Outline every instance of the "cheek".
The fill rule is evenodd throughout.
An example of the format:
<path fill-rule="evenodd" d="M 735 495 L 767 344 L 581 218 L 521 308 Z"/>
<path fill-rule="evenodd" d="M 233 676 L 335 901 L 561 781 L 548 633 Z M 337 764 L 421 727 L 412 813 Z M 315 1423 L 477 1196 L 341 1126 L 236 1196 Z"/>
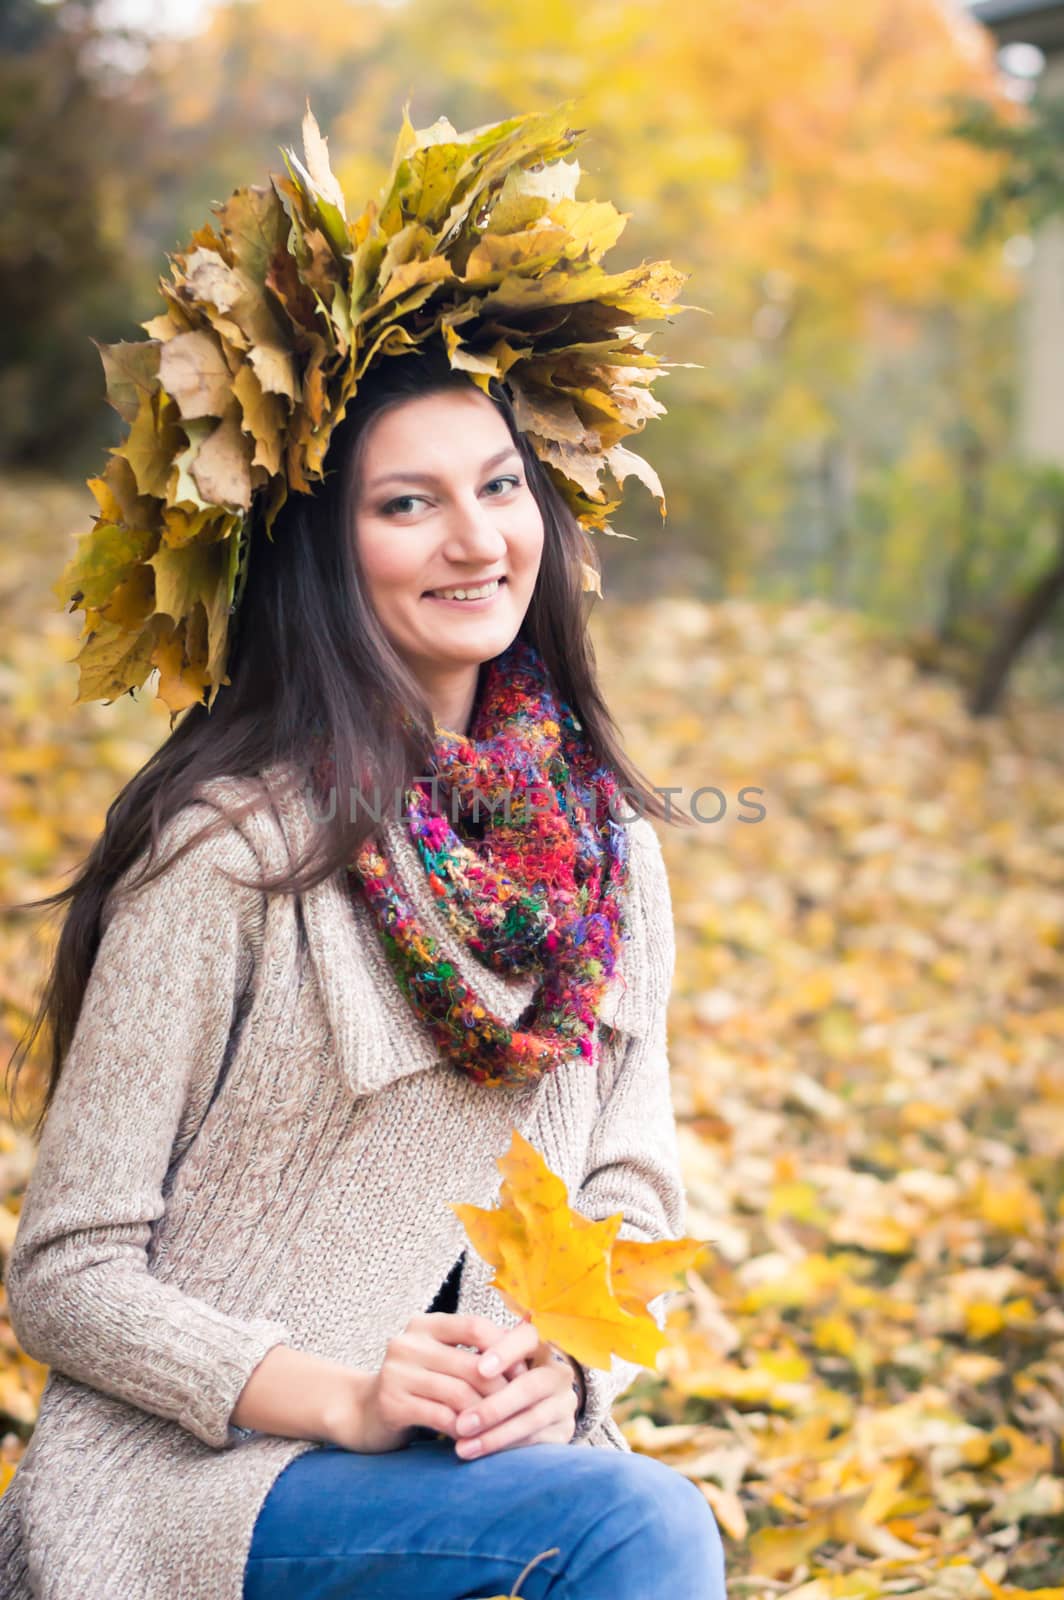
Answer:
<path fill-rule="evenodd" d="M 513 555 L 524 569 L 536 569 L 541 559 L 545 535 L 542 517 L 537 506 L 534 503 L 527 517 L 522 520 L 514 531 L 512 543 Z"/>
<path fill-rule="evenodd" d="M 359 557 L 363 572 L 371 589 L 382 589 L 399 587 L 413 580 L 420 568 L 420 559 L 411 541 L 397 538 L 393 529 L 380 533 L 368 529 L 360 538 Z"/>

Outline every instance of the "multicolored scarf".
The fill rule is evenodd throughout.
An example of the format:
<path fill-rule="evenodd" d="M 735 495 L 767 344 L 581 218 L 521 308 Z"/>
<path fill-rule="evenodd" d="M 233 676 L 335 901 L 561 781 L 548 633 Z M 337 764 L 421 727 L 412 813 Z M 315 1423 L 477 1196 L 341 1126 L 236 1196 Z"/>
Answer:
<path fill-rule="evenodd" d="M 522 1083 L 553 1071 L 570 1057 L 594 1061 L 598 1007 L 614 973 L 626 931 L 623 902 L 630 852 L 626 816 L 613 770 L 594 762 L 571 708 L 557 699 L 537 650 L 520 637 L 482 669 L 481 691 L 468 737 L 437 726 L 433 767 L 404 794 L 404 817 L 423 864 L 430 889 L 451 928 L 480 963 L 501 974 L 541 974 L 535 995 L 514 1026 L 507 1025 L 461 977 L 420 920 L 378 839 L 368 839 L 348 869 L 351 893 L 366 895 L 399 986 L 439 1047 L 442 1058 L 483 1084 Z M 314 779 L 324 797 L 334 777 L 327 753 L 313 766 Z"/>

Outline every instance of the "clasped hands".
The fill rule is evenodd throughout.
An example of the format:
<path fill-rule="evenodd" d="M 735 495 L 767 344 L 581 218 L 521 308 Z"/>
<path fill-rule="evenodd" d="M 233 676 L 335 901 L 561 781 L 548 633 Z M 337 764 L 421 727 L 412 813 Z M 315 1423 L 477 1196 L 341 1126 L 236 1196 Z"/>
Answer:
<path fill-rule="evenodd" d="M 583 1395 L 583 1378 L 579 1368 L 553 1344 L 541 1340 L 530 1322 L 525 1318 L 513 1328 L 501 1331 L 489 1323 L 498 1335 L 494 1343 L 477 1357 L 477 1373 L 483 1379 L 500 1373 L 508 1380 L 504 1388 L 456 1415 L 456 1453 L 465 1458 L 486 1454 L 493 1450 L 524 1443 L 572 1441 L 579 1401 L 573 1387 L 574 1374 L 578 1375 Z"/>
<path fill-rule="evenodd" d="M 583 1395 L 583 1371 L 554 1345 L 541 1339 L 529 1319 L 505 1329 L 484 1316 L 427 1311 L 412 1318 L 403 1331 L 388 1342 L 385 1359 L 376 1377 L 372 1409 L 384 1433 L 377 1448 L 394 1448 L 409 1440 L 418 1425 L 454 1438 L 456 1454 L 462 1459 L 475 1459 L 501 1449 L 538 1442 L 570 1442 L 574 1435 L 579 1402 L 572 1383 L 578 1377 Z"/>

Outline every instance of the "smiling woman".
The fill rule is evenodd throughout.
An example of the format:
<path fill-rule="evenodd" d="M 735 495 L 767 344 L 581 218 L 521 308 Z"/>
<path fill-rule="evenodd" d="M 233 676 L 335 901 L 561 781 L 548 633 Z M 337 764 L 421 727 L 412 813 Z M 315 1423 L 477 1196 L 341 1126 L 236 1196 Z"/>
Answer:
<path fill-rule="evenodd" d="M 112 353 L 108 379 L 134 439 L 94 482 L 102 516 L 65 576 L 95 620 L 79 661 L 88 687 L 120 693 L 154 664 L 181 721 L 109 808 L 104 832 L 73 887 L 42 1008 L 54 1045 L 41 1141 L 5 1277 L 10 1320 L 25 1351 L 51 1367 L 33 1439 L 0 1505 L 0 1595 L 7 1600 L 283 1600 L 363 1594 L 442 1600 L 506 1591 L 540 1553 L 522 1593 L 641 1600 L 667 1586 L 672 1600 L 723 1600 L 723 1558 L 715 1521 L 699 1489 L 668 1466 L 632 1451 L 610 1405 L 642 1368 L 582 1369 L 510 1309 L 475 1250 L 448 1281 L 465 1240 L 453 1203 L 492 1207 L 514 1128 L 535 1147 L 587 1219 L 622 1216 L 621 1238 L 649 1241 L 683 1236 L 685 1201 L 669 1081 L 666 1015 L 676 952 L 668 880 L 651 816 L 664 817 L 664 801 L 628 761 L 599 686 L 588 632 L 590 527 L 607 514 L 594 465 L 634 471 L 616 440 L 654 414 L 629 321 L 676 292 L 666 263 L 608 277 L 597 267 L 611 208 L 574 201 L 567 116 L 538 114 L 467 132 L 404 129 L 383 203 L 350 226 L 315 123 L 276 188 L 240 190 L 176 264 L 177 283 L 147 342 Z M 321 803 L 374 785 L 398 800 L 395 817 Z M 375 300 L 397 262 L 401 287 Z M 447 1280 L 454 1300 L 426 1311 Z M 648 1307 L 663 1327 L 670 1294 Z"/>
<path fill-rule="evenodd" d="M 460 379 L 438 390 L 377 411 L 371 425 L 362 429 L 354 460 L 354 533 L 358 568 L 369 598 L 393 647 L 419 682 L 440 727 L 465 733 L 471 715 L 480 664 L 502 653 L 517 635 L 537 583 L 544 540 L 544 518 L 526 477 L 521 455 L 496 404 L 470 383 Z M 417 486 L 423 493 L 394 492 Z"/>

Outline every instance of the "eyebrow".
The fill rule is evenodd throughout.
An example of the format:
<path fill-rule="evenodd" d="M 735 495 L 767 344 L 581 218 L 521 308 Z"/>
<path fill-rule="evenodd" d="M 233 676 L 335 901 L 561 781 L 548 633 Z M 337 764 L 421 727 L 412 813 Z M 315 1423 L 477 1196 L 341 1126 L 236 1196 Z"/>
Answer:
<path fill-rule="evenodd" d="M 390 481 L 398 481 L 431 485 L 439 480 L 433 474 L 399 470 L 381 475 L 368 486 L 367 492 L 374 492 Z M 515 446 L 511 444 L 482 463 L 481 472 L 486 471 L 500 464 L 511 456 L 520 455 Z"/>

